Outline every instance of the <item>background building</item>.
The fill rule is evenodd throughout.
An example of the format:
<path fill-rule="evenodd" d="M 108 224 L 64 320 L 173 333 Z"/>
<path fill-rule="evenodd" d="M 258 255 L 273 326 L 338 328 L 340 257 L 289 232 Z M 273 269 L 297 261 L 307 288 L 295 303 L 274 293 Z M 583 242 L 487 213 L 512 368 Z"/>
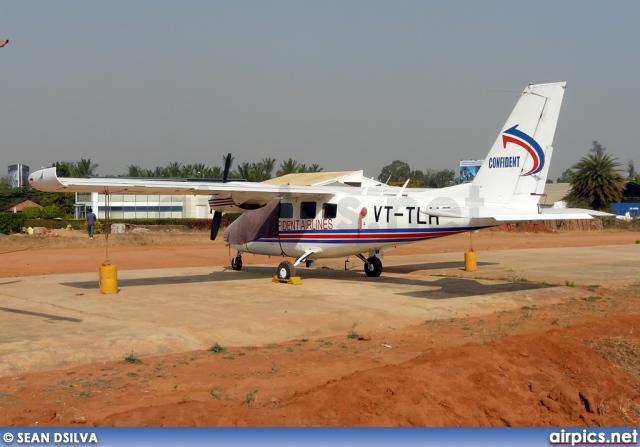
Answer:
<path fill-rule="evenodd" d="M 473 181 L 477 173 L 485 160 L 460 160 L 460 183 L 467 183 Z"/>
<path fill-rule="evenodd" d="M 20 188 L 27 185 L 29 174 L 29 166 L 21 164 L 8 165 L 8 189 Z"/>

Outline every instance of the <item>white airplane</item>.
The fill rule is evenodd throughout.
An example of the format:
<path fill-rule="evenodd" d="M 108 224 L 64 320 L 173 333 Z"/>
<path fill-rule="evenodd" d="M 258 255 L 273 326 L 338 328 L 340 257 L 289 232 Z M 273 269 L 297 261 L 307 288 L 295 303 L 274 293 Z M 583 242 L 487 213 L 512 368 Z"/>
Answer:
<path fill-rule="evenodd" d="M 224 233 L 225 243 L 238 252 L 230 263 L 234 270 L 242 269 L 242 253 L 248 253 L 295 258 L 293 262 L 284 260 L 277 268 L 277 277 L 284 280 L 296 275 L 295 268 L 304 261 L 308 267 L 315 259 L 354 255 L 362 259 L 367 277 L 379 277 L 382 271 L 382 259 L 385 252 L 399 245 L 520 221 L 563 219 L 590 219 L 608 214 L 591 210 L 575 209 L 541 209 L 539 202 L 544 190 L 553 149 L 552 144 L 566 83 L 527 85 L 472 183 L 429 190 L 382 186 L 360 188 L 348 186 L 279 186 L 261 183 L 226 181 L 229 165 L 225 166 L 223 183 L 164 180 L 145 180 L 114 178 L 57 178 L 55 167 L 34 172 L 29 179 L 32 186 L 40 191 L 61 192 L 101 192 L 107 194 L 161 194 L 212 195 L 209 204 L 214 213 L 210 239 L 215 239 L 223 213 L 245 212 Z"/>

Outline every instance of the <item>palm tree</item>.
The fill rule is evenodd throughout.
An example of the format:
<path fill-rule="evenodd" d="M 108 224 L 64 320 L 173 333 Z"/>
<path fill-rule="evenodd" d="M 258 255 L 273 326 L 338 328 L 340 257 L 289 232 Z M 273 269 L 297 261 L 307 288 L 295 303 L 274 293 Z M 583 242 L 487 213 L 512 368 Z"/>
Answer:
<path fill-rule="evenodd" d="M 181 177 L 181 164 L 177 162 L 171 162 L 167 165 L 166 170 L 166 172 L 169 177 L 177 178 Z"/>
<path fill-rule="evenodd" d="M 87 178 L 95 175 L 95 170 L 98 168 L 99 164 L 92 164 L 90 159 L 81 158 L 80 161 L 75 164 L 75 168 L 73 174 L 75 177 L 82 178 Z"/>
<path fill-rule="evenodd" d="M 167 177 L 169 176 L 167 172 L 166 168 L 160 167 L 156 167 L 154 171 L 152 173 L 151 177 Z"/>
<path fill-rule="evenodd" d="M 319 172 L 323 171 L 323 168 L 319 166 L 320 165 L 313 163 L 315 164 L 313 164 L 307 168 L 307 172 Z"/>
<path fill-rule="evenodd" d="M 141 177 L 142 175 L 142 168 L 138 165 L 129 165 L 128 168 L 128 172 L 127 176 L 132 177 Z"/>
<path fill-rule="evenodd" d="M 204 172 L 205 172 L 205 177 L 208 178 L 215 179 L 219 179 L 223 177 L 223 169 L 219 166 L 215 166 L 212 168 L 206 168 Z"/>
<path fill-rule="evenodd" d="M 197 173 L 197 172 L 194 167 L 195 166 L 190 164 L 182 167 L 181 172 L 181 177 L 186 178 L 191 178 L 196 177 Z"/>
<path fill-rule="evenodd" d="M 280 165 L 280 169 L 277 171 L 276 175 L 278 176 L 282 176 L 287 174 L 294 173 L 298 172 L 298 162 L 291 158 L 287 159 L 289 160 L 283 161 Z"/>
<path fill-rule="evenodd" d="M 75 169 L 75 163 L 63 162 L 55 162 L 52 166 L 52 167 L 56 167 L 57 176 L 60 177 L 71 177 Z"/>
<path fill-rule="evenodd" d="M 267 180 L 272 178 L 273 168 L 274 170 L 276 159 L 274 158 L 263 158 L 261 162 L 257 164 L 262 170 L 261 181 Z"/>
<path fill-rule="evenodd" d="M 238 178 L 245 179 L 248 181 L 253 181 L 252 171 L 254 170 L 255 165 L 247 162 L 246 162 L 239 164 L 235 172 L 235 173 Z"/>
<path fill-rule="evenodd" d="M 204 178 L 206 173 L 207 169 L 206 165 L 202 163 L 197 163 L 193 165 L 194 172 L 195 170 L 195 175 L 200 178 Z"/>
<path fill-rule="evenodd" d="M 607 209 L 611 203 L 618 202 L 622 196 L 626 183 L 624 177 L 615 169 L 621 164 L 608 155 L 604 154 L 604 151 L 593 151 L 585 157 L 582 157 L 580 161 L 572 167 L 574 171 L 570 181 L 572 187 L 568 196 L 587 200 L 592 208 L 596 210 L 600 210 Z"/>

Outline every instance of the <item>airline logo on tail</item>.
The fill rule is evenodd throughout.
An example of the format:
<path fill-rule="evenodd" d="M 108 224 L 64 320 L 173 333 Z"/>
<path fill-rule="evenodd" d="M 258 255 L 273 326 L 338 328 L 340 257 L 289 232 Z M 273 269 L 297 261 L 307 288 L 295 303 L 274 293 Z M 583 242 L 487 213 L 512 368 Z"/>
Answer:
<path fill-rule="evenodd" d="M 527 176 L 535 174 L 541 171 L 545 163 L 545 155 L 540 145 L 529 135 L 517 129 L 518 125 L 517 124 L 512 127 L 504 131 L 502 136 L 503 146 L 506 150 L 507 143 L 512 143 L 520 146 L 524 149 L 531 155 L 533 162 L 533 166 L 529 172 L 522 174 L 522 176 Z M 494 160 L 493 167 L 518 167 L 520 164 L 520 156 L 516 157 L 497 157 L 495 158 L 513 159 L 517 160 L 509 160 L 496 163 Z M 502 164 L 504 166 L 498 166 L 498 164 Z"/>

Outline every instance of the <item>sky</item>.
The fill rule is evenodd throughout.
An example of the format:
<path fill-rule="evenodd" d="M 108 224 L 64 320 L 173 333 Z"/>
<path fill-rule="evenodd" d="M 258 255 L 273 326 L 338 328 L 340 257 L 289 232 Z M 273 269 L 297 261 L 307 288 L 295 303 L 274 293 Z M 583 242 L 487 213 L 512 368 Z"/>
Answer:
<path fill-rule="evenodd" d="M 129 164 L 151 169 L 173 162 L 223 166 L 222 155 L 231 152 L 237 164 L 275 157 L 277 166 L 288 157 L 305 164 L 318 163 L 326 171 L 363 169 L 366 177 L 377 177 L 384 166 L 397 159 L 408 163 L 412 169 L 458 169 L 461 159 L 484 159 L 526 84 L 568 81 L 555 139 L 549 178 L 555 179 L 588 152 L 596 139 L 626 168 L 629 158 L 640 167 L 640 151 L 634 135 L 640 123 L 640 34 L 638 1 L 544 0 L 533 1 L 497 0 L 388 1 L 366 0 L 217 1 L 113 0 L 107 2 L 3 0 L 0 4 L 0 37 L 11 40 L 0 53 L 0 167 L 23 162 L 33 171 L 59 161 L 92 160 L 100 175 L 127 174 Z"/>

